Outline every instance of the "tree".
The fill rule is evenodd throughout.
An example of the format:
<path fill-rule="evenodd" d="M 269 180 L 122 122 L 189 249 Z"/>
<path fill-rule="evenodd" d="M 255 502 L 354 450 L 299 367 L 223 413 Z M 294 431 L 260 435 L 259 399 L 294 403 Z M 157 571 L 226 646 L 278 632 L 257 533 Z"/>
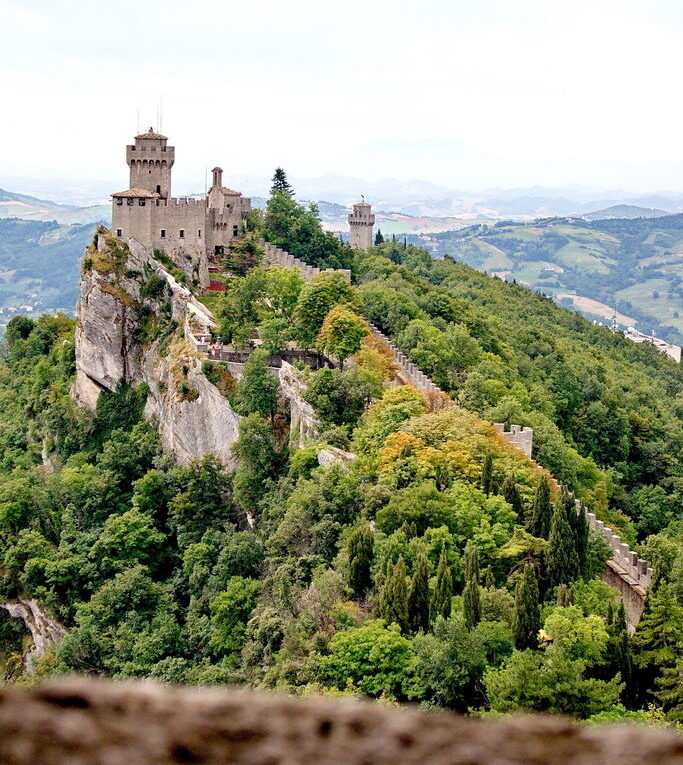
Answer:
<path fill-rule="evenodd" d="M 589 540 L 590 532 L 586 516 L 583 508 L 577 509 L 573 507 L 570 513 L 570 517 L 573 522 L 573 527 L 575 544 L 579 565 L 579 573 L 584 579 L 589 577 Z"/>
<path fill-rule="evenodd" d="M 366 596 L 372 584 L 371 570 L 374 554 L 374 536 L 368 525 L 361 525 L 354 530 L 349 537 L 348 544 L 349 568 L 349 585 L 355 597 L 361 599 Z"/>
<path fill-rule="evenodd" d="M 561 584 L 572 584 L 580 575 L 579 562 L 569 512 L 575 512 L 573 500 L 565 490 L 557 501 L 553 514 L 550 531 L 547 563 L 548 575 L 551 586 L 557 586 Z"/>
<path fill-rule="evenodd" d="M 664 667 L 662 674 L 656 681 L 658 690 L 655 693 L 655 697 L 660 701 L 668 719 L 674 722 L 683 723 L 683 657 L 672 667 Z"/>
<path fill-rule="evenodd" d="M 342 367 L 345 360 L 360 349 L 363 339 L 369 334 L 369 330 L 364 320 L 354 312 L 338 304 L 331 309 L 325 318 L 316 340 L 316 345 L 319 350 L 337 359 Z"/>
<path fill-rule="evenodd" d="M 247 621 L 256 604 L 260 588 L 259 582 L 238 576 L 234 576 L 229 579 L 226 589 L 211 601 L 210 605 L 211 619 L 211 632 L 210 645 L 217 657 L 239 653 L 244 643 Z"/>
<path fill-rule="evenodd" d="M 439 616 L 446 618 L 450 616 L 452 607 L 453 587 L 452 576 L 447 561 L 445 546 L 442 546 L 441 554 L 437 568 L 435 588 L 432 597 L 430 612 L 432 618 Z"/>
<path fill-rule="evenodd" d="M 389 624 L 396 623 L 403 632 L 407 632 L 410 626 L 408 612 L 408 593 L 406 579 L 406 567 L 402 555 L 387 573 L 380 597 L 380 616 Z"/>
<path fill-rule="evenodd" d="M 289 183 L 285 172 L 281 167 L 277 167 L 274 172 L 272 179 L 271 193 L 279 193 L 291 197 L 294 195 L 294 191 Z"/>
<path fill-rule="evenodd" d="M 484 683 L 491 708 L 498 713 L 530 711 L 572 715 L 582 719 L 613 707 L 619 700 L 620 686 L 616 680 L 605 681 L 584 677 L 586 663 L 579 659 L 571 659 L 564 649 L 553 647 L 541 652 L 529 650 L 515 651 L 512 656 L 500 669 L 490 668 L 484 673 Z"/>
<path fill-rule="evenodd" d="M 493 456 L 489 451 L 485 456 L 482 468 L 481 481 L 481 489 L 487 496 L 492 492 L 493 472 Z"/>
<path fill-rule="evenodd" d="M 107 519 L 101 534 L 91 549 L 90 558 L 95 561 L 102 575 L 108 577 L 130 566 L 139 563 L 150 567 L 154 571 L 166 554 L 164 544 L 167 538 L 154 528 L 151 519 L 136 509 L 131 509 L 120 515 L 110 515 Z"/>
<path fill-rule="evenodd" d="M 323 422 L 336 425 L 355 425 L 373 398 L 382 396 L 382 386 L 376 375 L 355 366 L 345 371 L 323 368 L 311 376 L 304 397 L 306 401 L 312 405 Z"/>
<path fill-rule="evenodd" d="M 553 512 L 551 501 L 550 484 L 548 477 L 544 474 L 542 474 L 537 485 L 532 506 L 530 527 L 529 530 L 532 535 L 539 538 L 548 539 L 550 532 L 551 521 Z"/>
<path fill-rule="evenodd" d="M 524 524 L 525 516 L 524 506 L 515 481 L 514 476 L 506 476 L 502 488 L 502 495 L 505 500 L 511 506 L 517 517 L 519 523 L 523 525 Z"/>
<path fill-rule="evenodd" d="M 426 633 L 429 629 L 430 619 L 429 565 L 425 553 L 420 551 L 415 564 L 415 569 L 408 598 L 408 609 L 411 628 L 413 632 L 422 631 Z"/>
<path fill-rule="evenodd" d="M 263 258 L 265 251 L 259 242 L 258 236 L 253 232 L 247 236 L 230 245 L 230 253 L 226 260 L 229 268 L 236 273 L 243 276 L 260 264 Z"/>
<path fill-rule="evenodd" d="M 522 577 L 518 580 L 515 591 L 515 607 L 513 625 L 513 631 L 516 647 L 521 650 L 529 648 L 536 648 L 538 644 L 538 634 L 541 624 L 540 619 L 539 592 L 535 569 L 532 564 L 528 563 L 524 566 Z"/>
<path fill-rule="evenodd" d="M 278 462 L 270 429 L 257 413 L 252 413 L 242 419 L 239 426 L 239 437 L 233 448 L 233 453 L 240 460 L 233 479 L 233 491 L 235 501 L 243 511 L 249 514 L 255 513 L 259 499 L 262 495 L 264 482 L 276 474 Z"/>
<path fill-rule="evenodd" d="M 628 708 L 632 707 L 634 702 L 633 685 L 633 657 L 631 647 L 631 641 L 627 626 L 624 604 L 621 600 L 612 621 L 607 621 L 609 638 L 606 651 L 607 664 L 612 675 L 619 673 L 624 686 L 622 693 L 622 701 Z"/>
<path fill-rule="evenodd" d="M 329 655 L 319 658 L 319 673 L 324 685 L 340 690 L 355 689 L 370 697 L 387 696 L 392 699 L 405 700 L 414 696 L 414 668 L 415 658 L 410 641 L 401 635 L 397 625 L 385 626 L 382 621 L 368 621 L 363 626 L 337 632 L 332 638 L 329 645 Z"/>
<path fill-rule="evenodd" d="M 310 347 L 314 344 L 327 315 L 336 304 L 354 304 L 354 293 L 349 283 L 341 273 L 324 272 L 317 275 L 303 287 L 298 299 L 294 314 L 295 330 L 296 337 L 302 347 Z"/>
<path fill-rule="evenodd" d="M 479 575 L 478 548 L 474 544 L 468 543 L 465 552 L 464 566 L 465 574 L 465 587 L 463 593 L 463 613 L 466 626 L 470 629 L 474 628 L 479 622 L 481 617 L 481 603 L 480 598 Z"/>
<path fill-rule="evenodd" d="M 243 415 L 257 413 L 262 417 L 269 417 L 273 422 L 278 406 L 279 386 L 278 379 L 269 373 L 268 366 L 268 353 L 262 349 L 256 349 L 248 357 L 243 368 L 243 375 L 238 384 L 235 405 L 238 412 Z"/>
<path fill-rule="evenodd" d="M 374 243 L 376 245 L 382 244 L 385 241 L 380 229 L 379 228 L 375 236 Z"/>
<path fill-rule="evenodd" d="M 664 669 L 673 667 L 683 655 L 683 608 L 677 601 L 670 583 L 660 581 L 651 585 L 646 598 L 645 607 L 632 639 L 633 656 L 635 665 L 639 668 L 638 681 L 641 698 L 647 699 L 654 691 L 657 679 L 661 676 Z"/>

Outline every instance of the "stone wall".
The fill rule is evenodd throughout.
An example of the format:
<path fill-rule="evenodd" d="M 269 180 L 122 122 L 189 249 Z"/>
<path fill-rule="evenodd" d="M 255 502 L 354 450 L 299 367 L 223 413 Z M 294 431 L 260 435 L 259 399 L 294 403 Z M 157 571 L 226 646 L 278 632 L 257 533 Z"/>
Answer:
<path fill-rule="evenodd" d="M 265 261 L 273 265 L 277 265 L 290 268 L 297 268 L 305 281 L 309 281 L 318 274 L 324 271 L 343 274 L 347 280 L 351 281 L 351 274 L 350 270 L 344 269 L 320 269 L 309 265 L 282 249 L 264 240 L 260 240 L 260 244 L 265 250 Z"/>
<path fill-rule="evenodd" d="M 502 436 L 521 451 L 528 457 L 532 458 L 533 440 L 533 428 L 512 424 L 507 432 L 503 423 L 494 423 L 494 426 Z"/>
<path fill-rule="evenodd" d="M 500 719 L 475 719 L 439 712 L 323 697 L 305 699 L 268 693 L 172 687 L 150 683 L 124 683 L 82 678 L 54 680 L 32 690 L 16 687 L 0 688 L 0 761 L 6 765 L 166 765 L 194 763 L 205 765 L 537 765 L 679 765 L 683 760 L 683 736 L 671 730 L 630 725 L 604 726 L 581 725 L 557 716 L 513 716 Z"/>

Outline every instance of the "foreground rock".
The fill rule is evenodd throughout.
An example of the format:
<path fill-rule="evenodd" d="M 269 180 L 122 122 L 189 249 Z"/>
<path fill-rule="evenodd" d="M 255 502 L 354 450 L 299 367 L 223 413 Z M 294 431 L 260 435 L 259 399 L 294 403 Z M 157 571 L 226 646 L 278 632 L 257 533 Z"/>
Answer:
<path fill-rule="evenodd" d="M 346 765 L 507 765 L 529 763 L 536 765 L 631 765 L 652 764 L 671 765 L 683 762 L 683 738 L 670 731 L 627 726 L 606 728 L 580 726 L 558 718 L 512 718 L 482 721 L 358 702 L 327 699 L 299 699 L 247 692 L 162 687 L 154 684 L 125 684 L 83 679 L 68 679 L 50 682 L 34 691 L 11 688 L 0 691 L 0 762 L 10 765 L 114 765 L 168 765 L 178 763 L 265 765 L 322 765 L 342 763 Z"/>

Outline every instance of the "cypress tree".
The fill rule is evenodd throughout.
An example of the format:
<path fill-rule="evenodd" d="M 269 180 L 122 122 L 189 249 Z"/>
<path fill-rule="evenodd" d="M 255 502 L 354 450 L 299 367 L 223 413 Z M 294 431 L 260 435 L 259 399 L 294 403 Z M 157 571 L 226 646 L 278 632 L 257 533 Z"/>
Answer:
<path fill-rule="evenodd" d="M 439 616 L 446 618 L 450 617 L 452 607 L 453 585 L 451 572 L 447 562 L 445 547 L 443 545 L 437 569 L 436 582 L 434 592 L 432 597 L 431 612 L 432 618 Z"/>
<path fill-rule="evenodd" d="M 481 489 L 487 496 L 490 495 L 492 489 L 493 475 L 493 457 L 491 453 L 487 453 L 483 461 L 481 480 Z"/>
<path fill-rule="evenodd" d="M 479 576 L 478 550 L 475 545 L 468 543 L 465 553 L 464 567 L 465 577 L 465 587 L 463 593 L 463 609 L 465 625 L 470 629 L 476 626 L 479 622 L 481 618 L 481 604 L 480 599 Z"/>
<path fill-rule="evenodd" d="M 430 622 L 429 594 L 429 570 L 428 561 L 424 552 L 420 552 L 417 558 L 408 599 L 408 608 L 410 625 L 413 632 L 423 631 L 428 632 Z"/>
<path fill-rule="evenodd" d="M 507 476 L 503 482 L 502 491 L 503 499 L 511 506 L 515 513 L 520 524 L 524 524 L 524 506 L 515 481 L 514 476 Z"/>
<path fill-rule="evenodd" d="M 614 617 L 610 632 L 610 642 L 608 650 L 615 672 L 619 672 L 621 676 L 621 681 L 625 684 L 622 693 L 622 702 L 629 707 L 633 705 L 633 659 L 623 600 L 621 601 Z"/>
<path fill-rule="evenodd" d="M 574 522 L 574 533 L 576 549 L 578 558 L 580 575 L 585 579 L 588 577 L 588 561 L 589 529 L 588 522 L 583 508 L 579 508 L 577 512 L 575 507 L 572 518 Z"/>
<path fill-rule="evenodd" d="M 571 498 L 567 501 L 568 494 L 564 492 L 558 500 L 553 513 L 551 524 L 547 560 L 548 577 L 550 586 L 558 586 L 562 584 L 571 584 L 579 577 L 579 560 L 577 554 L 573 530 L 568 512 L 568 508 L 573 506 Z"/>
<path fill-rule="evenodd" d="M 355 597 L 360 599 L 366 595 L 372 585 L 371 573 L 374 551 L 374 537 L 371 530 L 366 524 L 357 528 L 350 534 L 348 542 L 349 568 L 349 585 Z"/>
<path fill-rule="evenodd" d="M 489 590 L 495 589 L 495 579 L 492 567 L 488 567 L 485 571 L 484 578 L 484 587 Z"/>
<path fill-rule="evenodd" d="M 567 607 L 573 605 L 573 588 L 565 584 L 560 584 L 557 589 L 556 602 L 558 606 L 563 607 Z"/>
<path fill-rule="evenodd" d="M 513 626 L 513 633 L 516 647 L 520 650 L 538 647 L 538 634 L 541 624 L 540 620 L 539 593 L 537 580 L 533 565 L 528 562 L 524 568 L 523 575 L 518 581 L 515 592 L 515 608 Z"/>
<path fill-rule="evenodd" d="M 549 536 L 552 514 L 550 483 L 547 476 L 544 473 L 541 477 L 537 486 L 532 506 L 530 527 L 529 530 L 532 535 L 539 538 L 548 539 Z"/>
<path fill-rule="evenodd" d="M 386 620 L 387 624 L 396 623 L 404 633 L 409 630 L 408 605 L 408 593 L 406 579 L 406 567 L 402 555 L 388 574 L 383 590 L 380 605 L 382 618 Z"/>
<path fill-rule="evenodd" d="M 374 244 L 377 245 L 384 243 L 384 238 L 381 232 L 381 229 L 378 229 L 377 233 L 375 236 Z"/>

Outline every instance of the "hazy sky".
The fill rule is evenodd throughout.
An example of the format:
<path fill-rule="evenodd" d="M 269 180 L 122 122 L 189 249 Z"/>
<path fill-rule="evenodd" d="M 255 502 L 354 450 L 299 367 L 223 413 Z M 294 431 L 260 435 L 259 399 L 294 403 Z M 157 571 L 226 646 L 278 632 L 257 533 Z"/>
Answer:
<path fill-rule="evenodd" d="M 277 163 L 298 177 L 334 173 L 369 178 L 420 178 L 457 188 L 542 184 L 683 190 L 683 101 L 681 97 L 683 5 L 679 0 L 454 0 L 313 2 L 309 0 L 167 0 L 161 2 L 38 0 L 0 0 L 0 104 L 0 173 L 99 179 L 126 186 L 124 147 L 136 131 L 139 108 L 141 129 L 156 123 L 158 96 L 164 96 L 163 130 L 176 146 L 176 187 L 202 188 L 205 166 L 222 165 L 227 175 L 269 175 Z"/>

